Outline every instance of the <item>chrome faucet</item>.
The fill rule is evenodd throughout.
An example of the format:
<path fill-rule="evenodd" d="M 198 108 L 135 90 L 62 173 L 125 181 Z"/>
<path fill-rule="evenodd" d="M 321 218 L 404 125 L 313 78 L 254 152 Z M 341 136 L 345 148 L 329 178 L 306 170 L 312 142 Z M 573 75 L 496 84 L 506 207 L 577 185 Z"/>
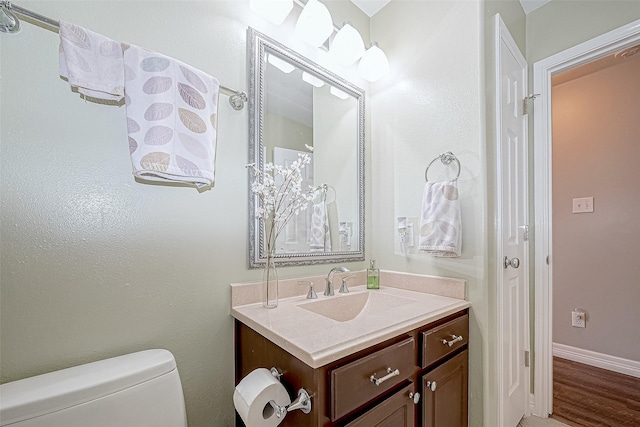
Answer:
<path fill-rule="evenodd" d="M 337 272 L 346 272 L 350 271 L 346 268 L 341 266 L 339 267 L 335 267 L 330 270 L 326 279 L 326 287 L 324 292 L 324 296 L 333 296 L 334 294 L 334 288 L 332 280 L 333 280 L 333 275 Z"/>

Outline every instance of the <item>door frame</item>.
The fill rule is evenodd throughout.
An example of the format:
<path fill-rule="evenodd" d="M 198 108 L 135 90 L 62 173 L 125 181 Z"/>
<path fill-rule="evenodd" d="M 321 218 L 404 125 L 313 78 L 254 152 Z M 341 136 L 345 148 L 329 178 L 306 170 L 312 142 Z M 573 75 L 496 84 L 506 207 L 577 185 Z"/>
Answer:
<path fill-rule="evenodd" d="M 500 70 L 501 62 L 501 45 L 503 41 L 524 70 L 525 92 L 528 88 L 528 64 L 499 13 L 494 17 L 495 87 L 495 117 L 496 135 L 495 142 L 496 176 L 496 200 L 495 204 L 496 212 L 495 226 L 497 231 L 496 248 L 496 293 L 497 303 L 496 312 L 498 316 L 497 321 L 497 359 L 498 403 L 498 427 L 515 427 L 513 426 L 504 426 L 504 419 L 505 403 L 503 399 L 505 394 L 504 385 L 504 377 L 509 374 L 504 369 L 502 346 L 505 340 L 505 327 L 501 320 L 504 304 L 502 288 L 504 288 L 503 273 L 504 265 L 500 262 L 504 257 L 504 248 L 501 235 L 502 225 L 502 208 L 504 201 L 502 197 L 503 185 L 502 187 L 503 172 L 501 140 L 502 116 L 502 86 Z M 530 313 L 529 290 L 530 282 L 529 241 L 524 239 L 524 250 L 521 265 L 523 270 L 524 326 L 525 336 L 522 338 L 525 352 L 530 350 Z M 525 368 L 524 387 L 526 391 L 523 397 L 525 410 L 524 417 L 530 415 L 530 368 Z M 524 124 L 524 176 L 528 177 L 528 121 L 525 117 Z M 524 210 L 526 218 L 525 225 L 529 225 L 529 199 L 527 196 L 524 201 Z M 515 100 L 519 105 L 523 100 Z M 528 182 L 524 188 L 529 188 Z"/>
<path fill-rule="evenodd" d="M 533 93 L 541 95 L 535 98 L 534 127 L 534 185 L 535 279 L 535 289 L 534 338 L 535 364 L 533 414 L 546 418 L 553 410 L 553 388 L 552 319 L 553 297 L 552 268 L 552 154 L 551 81 L 552 75 L 592 61 L 637 44 L 640 40 L 640 19 L 536 62 L 533 66 Z"/>

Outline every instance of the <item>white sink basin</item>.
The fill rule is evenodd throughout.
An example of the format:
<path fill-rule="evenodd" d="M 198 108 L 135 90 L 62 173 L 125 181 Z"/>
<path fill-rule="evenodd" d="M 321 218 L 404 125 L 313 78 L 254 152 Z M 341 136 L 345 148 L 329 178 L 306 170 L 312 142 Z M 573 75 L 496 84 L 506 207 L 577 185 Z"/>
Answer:
<path fill-rule="evenodd" d="M 296 306 L 331 319 L 341 322 L 346 322 L 354 319 L 364 312 L 374 313 L 390 306 L 396 307 L 415 302 L 417 300 L 387 294 L 379 291 L 364 291 L 356 293 L 339 294 L 329 297 L 320 297 L 320 299 L 309 302 L 300 303 Z"/>

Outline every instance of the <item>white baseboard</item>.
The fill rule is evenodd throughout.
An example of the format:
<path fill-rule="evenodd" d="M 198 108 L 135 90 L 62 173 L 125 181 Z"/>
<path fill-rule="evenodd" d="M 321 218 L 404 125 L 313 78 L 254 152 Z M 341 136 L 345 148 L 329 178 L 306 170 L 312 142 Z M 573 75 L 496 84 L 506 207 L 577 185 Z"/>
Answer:
<path fill-rule="evenodd" d="M 640 362 L 604 354 L 556 343 L 553 343 L 553 356 L 559 357 L 592 366 L 640 378 Z"/>

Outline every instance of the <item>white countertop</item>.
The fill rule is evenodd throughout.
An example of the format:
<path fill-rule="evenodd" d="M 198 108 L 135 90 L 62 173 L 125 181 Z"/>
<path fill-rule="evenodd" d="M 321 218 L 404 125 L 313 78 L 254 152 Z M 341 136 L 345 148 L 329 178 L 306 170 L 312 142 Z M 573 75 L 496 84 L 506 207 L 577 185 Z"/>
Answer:
<path fill-rule="evenodd" d="M 344 357 L 462 310 L 470 306 L 468 302 L 462 299 L 381 285 L 379 290 L 369 290 L 363 285 L 350 288 L 351 292 L 345 296 L 336 292 L 335 296 L 325 297 L 319 291 L 317 300 L 309 300 L 302 296 L 297 296 L 281 299 L 276 309 L 266 309 L 259 303 L 232 306 L 231 311 L 232 316 L 304 362 L 312 368 L 317 368 Z M 351 320 L 341 322 L 303 308 L 303 305 L 330 299 L 340 305 L 340 299 L 366 292 L 377 293 L 368 297 L 362 296 L 368 301 L 360 313 Z"/>

